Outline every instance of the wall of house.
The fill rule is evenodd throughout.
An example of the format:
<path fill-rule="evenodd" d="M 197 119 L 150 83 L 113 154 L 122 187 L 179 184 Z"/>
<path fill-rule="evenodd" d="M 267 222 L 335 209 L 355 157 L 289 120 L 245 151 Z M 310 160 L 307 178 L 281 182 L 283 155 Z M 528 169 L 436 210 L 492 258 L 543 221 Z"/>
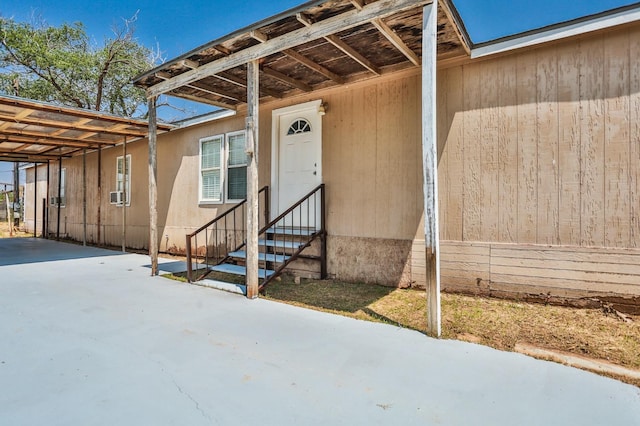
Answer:
<path fill-rule="evenodd" d="M 535 294 L 545 294 L 554 288 L 589 291 L 583 294 L 608 293 L 640 294 L 640 59 L 640 28 L 636 25 L 497 58 L 448 69 L 440 72 L 438 93 L 440 158 L 439 167 L 441 215 L 440 230 L 443 241 L 457 241 L 454 250 L 443 248 L 443 281 L 468 288 L 521 292 L 524 286 L 536 285 Z M 562 246 L 566 256 L 547 249 Z"/>

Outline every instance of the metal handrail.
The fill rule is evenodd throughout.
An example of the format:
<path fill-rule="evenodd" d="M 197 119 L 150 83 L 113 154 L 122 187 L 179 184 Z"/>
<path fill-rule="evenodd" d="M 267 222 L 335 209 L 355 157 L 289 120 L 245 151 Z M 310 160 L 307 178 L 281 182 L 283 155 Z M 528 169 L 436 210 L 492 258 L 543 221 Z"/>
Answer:
<path fill-rule="evenodd" d="M 231 208 L 220 214 L 210 221 L 193 232 L 186 235 L 186 244 L 187 280 L 193 283 L 193 266 L 192 239 L 195 239 L 196 247 L 195 246 L 196 253 L 195 254 L 196 262 L 199 257 L 197 243 L 197 235 L 203 231 L 215 226 L 216 249 L 218 247 L 217 243 L 218 231 L 217 226 L 218 222 L 225 220 L 226 225 L 226 218 L 233 213 L 234 217 L 232 230 L 233 234 L 237 235 L 238 229 L 236 225 L 235 217 L 236 211 L 245 206 L 247 199 L 241 201 Z M 263 186 L 258 193 L 258 197 L 264 192 L 264 220 L 266 224 L 269 220 L 269 186 Z M 227 259 L 230 251 L 228 248 L 227 233 L 228 229 L 225 227 L 225 242 L 224 242 L 226 253 L 222 256 L 217 256 L 222 258 L 221 262 Z M 205 262 L 208 266 L 209 243 L 207 235 L 205 233 L 205 251 L 204 256 Z M 239 245 L 236 244 L 231 251 L 239 250 L 244 244 L 244 237 Z"/>

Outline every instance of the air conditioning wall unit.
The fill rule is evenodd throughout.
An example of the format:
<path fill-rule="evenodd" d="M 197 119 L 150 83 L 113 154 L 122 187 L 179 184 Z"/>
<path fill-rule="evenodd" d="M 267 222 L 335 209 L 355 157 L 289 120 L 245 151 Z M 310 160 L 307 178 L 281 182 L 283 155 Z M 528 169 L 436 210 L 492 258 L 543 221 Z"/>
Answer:
<path fill-rule="evenodd" d="M 123 191 L 112 191 L 114 192 L 110 192 L 110 204 L 117 205 L 121 205 L 123 204 L 124 196 Z"/>

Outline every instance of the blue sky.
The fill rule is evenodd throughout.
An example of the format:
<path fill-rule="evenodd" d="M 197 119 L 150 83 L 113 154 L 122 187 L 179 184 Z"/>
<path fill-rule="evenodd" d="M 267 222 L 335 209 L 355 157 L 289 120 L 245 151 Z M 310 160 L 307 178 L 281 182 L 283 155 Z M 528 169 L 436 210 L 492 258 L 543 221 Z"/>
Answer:
<path fill-rule="evenodd" d="M 20 21 L 29 21 L 35 16 L 54 26 L 66 22 L 83 22 L 88 33 L 98 43 L 111 34 L 111 27 L 138 13 L 136 34 L 140 43 L 152 48 L 159 47 L 164 58 L 169 60 L 202 44 L 260 20 L 301 4 L 302 0 L 188 0 L 184 1 L 150 0 L 95 0 L 91 2 L 83 0 L 0 0 L 0 15 Z M 622 6 L 635 3 L 634 0 L 453 0 L 473 41 L 477 43 Z M 10 181 L 11 175 L 0 162 L 0 182 Z"/>

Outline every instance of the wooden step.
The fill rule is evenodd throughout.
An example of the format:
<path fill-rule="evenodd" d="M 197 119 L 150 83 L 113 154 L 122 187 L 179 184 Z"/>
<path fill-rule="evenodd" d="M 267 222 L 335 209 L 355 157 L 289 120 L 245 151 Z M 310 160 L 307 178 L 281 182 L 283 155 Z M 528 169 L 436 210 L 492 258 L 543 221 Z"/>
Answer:
<path fill-rule="evenodd" d="M 246 268 L 247 267 L 243 266 L 224 263 L 209 268 L 211 271 L 232 274 L 243 276 L 246 276 Z M 272 275 L 276 272 L 272 270 L 259 269 L 258 274 L 259 279 L 263 279 Z"/>
<path fill-rule="evenodd" d="M 258 242 L 259 246 L 278 248 L 292 249 L 296 250 L 300 248 L 304 243 L 297 242 L 278 240 L 266 240 L 260 239 Z"/>
<path fill-rule="evenodd" d="M 291 257 L 289 256 L 278 254 L 267 253 L 259 252 L 259 261 L 274 262 L 279 263 L 283 263 Z M 237 251 L 229 253 L 230 257 L 241 259 L 246 259 L 246 251 Z"/>

